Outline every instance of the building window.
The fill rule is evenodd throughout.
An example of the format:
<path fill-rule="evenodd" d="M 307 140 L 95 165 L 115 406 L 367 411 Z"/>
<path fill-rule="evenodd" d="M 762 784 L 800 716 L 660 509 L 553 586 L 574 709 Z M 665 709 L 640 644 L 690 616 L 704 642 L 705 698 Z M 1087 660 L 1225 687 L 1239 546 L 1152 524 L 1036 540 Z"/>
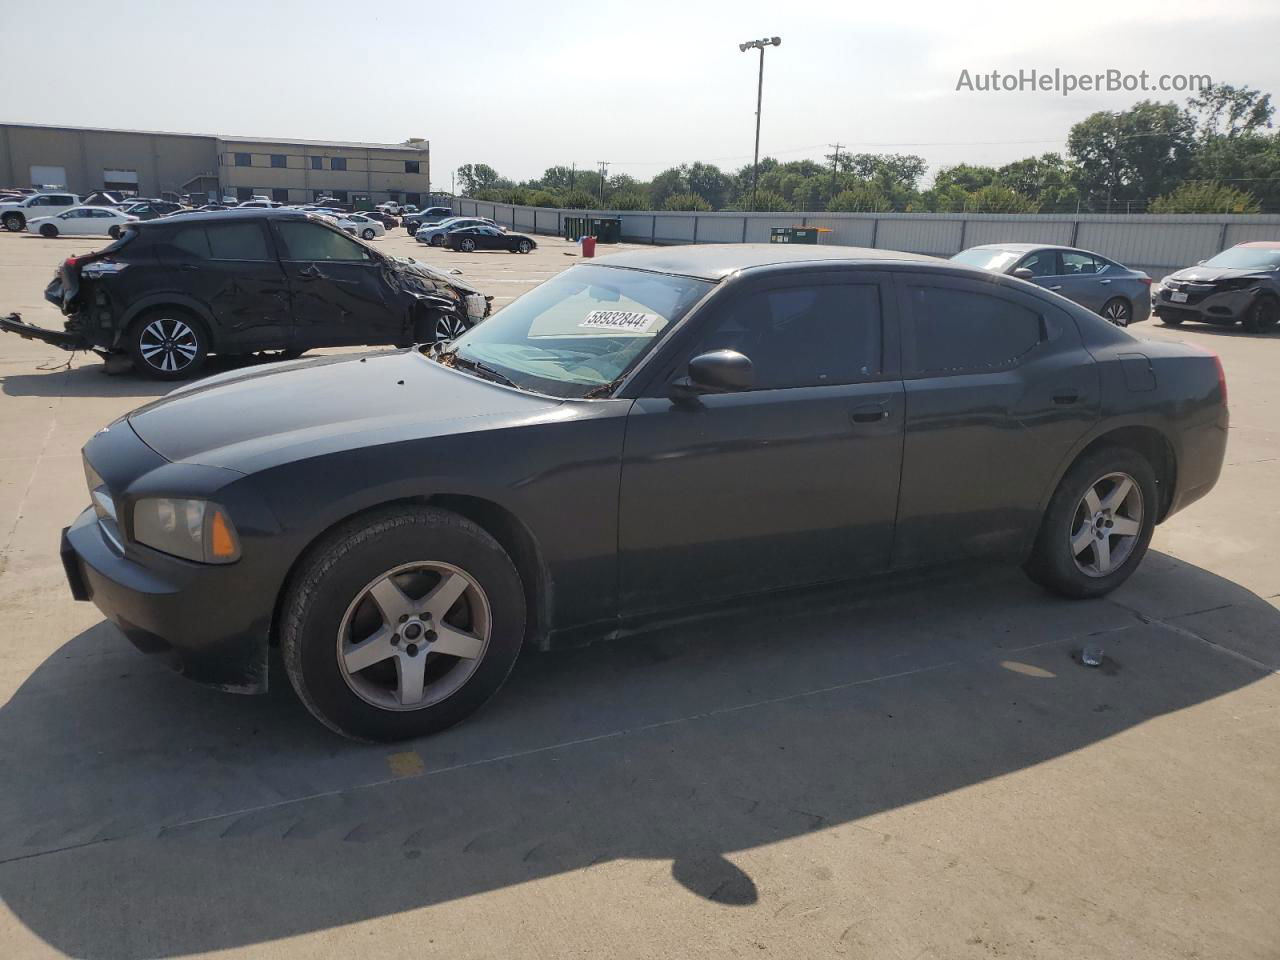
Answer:
<path fill-rule="evenodd" d="M 319 156 L 312 156 L 310 159 L 310 165 L 312 170 L 319 170 L 323 169 L 323 158 Z"/>
<path fill-rule="evenodd" d="M 276 155 L 272 154 L 270 158 L 272 168 L 285 168 L 287 165 L 285 155 Z"/>
<path fill-rule="evenodd" d="M 401 199 L 401 193 L 398 191 L 390 191 L 388 195 L 390 201 L 399 202 Z"/>
<path fill-rule="evenodd" d="M 249 187 L 237 187 L 236 190 L 237 199 L 242 202 L 250 200 L 253 198 L 253 188 Z"/>
<path fill-rule="evenodd" d="M 331 193 L 333 198 L 340 201 L 345 204 L 348 200 L 348 191 L 344 190 L 333 190 Z"/>
<path fill-rule="evenodd" d="M 272 200 L 285 203 L 289 202 L 289 190 L 286 188 L 273 188 L 271 192 Z"/>
<path fill-rule="evenodd" d="M 408 193 L 406 196 L 406 203 L 416 206 L 421 206 L 422 203 L 421 194 L 417 193 Z"/>
<path fill-rule="evenodd" d="M 420 173 L 420 161 L 404 161 L 404 172 L 407 174 L 416 174 Z"/>
<path fill-rule="evenodd" d="M 234 165 L 240 167 L 245 167 L 252 166 L 252 155 L 249 153 L 236 153 L 234 157 Z"/>
<path fill-rule="evenodd" d="M 346 158 L 336 157 L 332 157 L 330 160 L 330 169 L 336 171 L 345 171 L 347 168 Z"/>

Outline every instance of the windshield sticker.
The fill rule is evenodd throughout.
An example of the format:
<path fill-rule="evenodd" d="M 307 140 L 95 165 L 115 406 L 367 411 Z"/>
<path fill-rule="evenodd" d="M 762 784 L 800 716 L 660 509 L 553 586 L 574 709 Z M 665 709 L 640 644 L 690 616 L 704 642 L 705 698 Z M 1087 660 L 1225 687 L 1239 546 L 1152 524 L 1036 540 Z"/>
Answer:
<path fill-rule="evenodd" d="M 657 315 L 640 312 L 613 310 L 595 310 L 590 312 L 579 325 L 580 328 L 588 328 L 607 329 L 626 332 L 638 335 L 650 334 L 650 328 L 662 319 Z"/>

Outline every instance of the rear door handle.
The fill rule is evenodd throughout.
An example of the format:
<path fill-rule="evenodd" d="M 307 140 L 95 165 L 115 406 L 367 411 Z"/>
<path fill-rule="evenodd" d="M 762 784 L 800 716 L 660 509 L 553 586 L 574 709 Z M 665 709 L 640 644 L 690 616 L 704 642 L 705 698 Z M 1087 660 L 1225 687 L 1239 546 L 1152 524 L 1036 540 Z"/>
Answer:
<path fill-rule="evenodd" d="M 1113 282 L 1109 279 L 1104 279 L 1098 282 L 1103 285 L 1107 285 Z"/>
<path fill-rule="evenodd" d="M 1062 392 L 1054 395 L 1053 399 L 1056 404 L 1063 405 L 1068 405 L 1076 403 L 1079 399 L 1079 394 L 1076 392 Z"/>
<path fill-rule="evenodd" d="M 854 409 L 850 415 L 851 420 L 856 423 L 874 423 L 888 418 L 889 412 L 886 408 L 879 406 L 865 406 Z"/>
<path fill-rule="evenodd" d="M 1062 285 L 1056 285 L 1055 286 L 1051 286 L 1047 289 L 1049 289 L 1052 291 L 1057 291 L 1062 289 Z"/>

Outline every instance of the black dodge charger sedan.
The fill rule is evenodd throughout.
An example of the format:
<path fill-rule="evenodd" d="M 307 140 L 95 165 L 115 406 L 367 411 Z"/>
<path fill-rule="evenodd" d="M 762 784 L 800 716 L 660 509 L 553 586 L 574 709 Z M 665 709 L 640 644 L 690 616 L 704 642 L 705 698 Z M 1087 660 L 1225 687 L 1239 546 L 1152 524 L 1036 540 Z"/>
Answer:
<path fill-rule="evenodd" d="M 857 249 L 735 245 L 653 250 L 571 267 L 443 347 L 306 360 L 225 374 L 183 387 L 109 425 L 83 448 L 91 505 L 63 534 L 62 553 L 73 596 L 92 600 L 141 649 L 164 657 L 189 678 L 242 693 L 266 690 L 269 646 L 279 644 L 287 677 L 311 713 L 335 730 L 356 738 L 393 739 L 434 732 L 470 714 L 499 688 L 525 643 L 542 648 L 622 633 L 711 603 L 738 604 L 767 591 L 871 576 L 926 564 L 996 555 L 1021 563 L 1035 581 L 1066 597 L 1099 597 L 1124 582 L 1144 556 L 1155 525 L 1207 493 L 1218 478 L 1227 437 L 1226 386 L 1217 356 L 1179 343 L 1140 341 L 1085 309 L 1023 281 L 913 255 Z"/>

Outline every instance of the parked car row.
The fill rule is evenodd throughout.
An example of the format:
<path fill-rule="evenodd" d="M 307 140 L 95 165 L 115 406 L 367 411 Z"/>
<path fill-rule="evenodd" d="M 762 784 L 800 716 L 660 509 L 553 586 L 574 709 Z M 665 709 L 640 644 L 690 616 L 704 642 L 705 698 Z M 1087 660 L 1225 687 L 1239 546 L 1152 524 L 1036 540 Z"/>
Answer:
<path fill-rule="evenodd" d="M 209 353 L 240 354 L 274 350 L 293 357 L 311 348 L 350 345 L 405 345 L 452 339 L 488 315 L 492 298 L 450 274 L 409 258 L 385 255 L 345 233 L 340 221 L 298 210 L 250 208 L 231 211 L 191 213 L 123 224 L 119 239 L 94 253 L 65 259 L 44 294 L 67 317 L 63 332 L 32 326 L 16 315 L 0 320 L 0 329 L 69 349 L 128 355 L 137 371 L 159 379 L 183 379 L 197 374 Z M 351 229 L 373 230 L 378 221 L 351 220 Z"/>

